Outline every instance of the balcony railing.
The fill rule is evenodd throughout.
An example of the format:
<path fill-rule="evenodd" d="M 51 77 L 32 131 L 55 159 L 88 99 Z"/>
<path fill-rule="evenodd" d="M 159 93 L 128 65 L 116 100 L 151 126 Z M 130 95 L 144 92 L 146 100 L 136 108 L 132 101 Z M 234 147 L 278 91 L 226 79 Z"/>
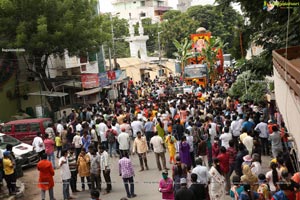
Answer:
<path fill-rule="evenodd" d="M 273 64 L 278 72 L 285 81 L 289 86 L 291 90 L 293 90 L 294 94 L 300 97 L 300 46 L 296 46 L 294 47 L 290 47 L 286 49 L 281 49 L 275 50 L 272 52 L 273 60 Z"/>

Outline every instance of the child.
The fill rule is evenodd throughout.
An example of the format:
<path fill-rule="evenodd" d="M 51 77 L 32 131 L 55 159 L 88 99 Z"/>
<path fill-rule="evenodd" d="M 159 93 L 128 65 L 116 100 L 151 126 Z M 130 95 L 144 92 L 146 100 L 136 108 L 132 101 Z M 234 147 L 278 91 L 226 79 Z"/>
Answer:
<path fill-rule="evenodd" d="M 244 190 L 243 186 L 240 185 L 240 177 L 236 175 L 235 174 L 232 178 L 232 181 L 233 185 L 230 190 L 230 196 L 232 200 L 238 200 L 240 195 Z"/>
<path fill-rule="evenodd" d="M 269 192 L 269 188 L 266 182 L 266 176 L 263 174 L 259 174 L 258 176 L 259 182 L 259 186 L 257 190 L 258 194 L 262 197 L 264 198 L 262 199 L 270 199 L 269 194 L 270 196 Z"/>
<path fill-rule="evenodd" d="M 99 191 L 96 190 L 92 190 L 90 194 L 91 195 L 91 199 L 96 200 L 102 200 L 98 197 L 100 197 L 100 195 Z"/>
<path fill-rule="evenodd" d="M 55 143 L 57 151 L 57 153 L 56 157 L 59 158 L 61 155 L 62 145 L 62 141 L 60 136 L 59 133 L 56 133 L 55 139 Z"/>
<path fill-rule="evenodd" d="M 169 160 L 170 164 L 174 163 L 173 164 L 177 163 L 176 162 L 175 159 L 176 149 L 175 145 L 177 141 L 176 141 L 175 137 L 171 134 L 168 134 L 168 135 L 165 140 L 165 142 L 167 145 L 169 152 L 170 159 Z"/>

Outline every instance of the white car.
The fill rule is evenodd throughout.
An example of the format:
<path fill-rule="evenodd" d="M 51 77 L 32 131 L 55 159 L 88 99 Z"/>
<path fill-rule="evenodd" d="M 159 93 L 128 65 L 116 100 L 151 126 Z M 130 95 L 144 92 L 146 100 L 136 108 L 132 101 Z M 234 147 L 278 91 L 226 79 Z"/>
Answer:
<path fill-rule="evenodd" d="M 13 152 L 16 158 L 17 159 L 18 159 L 22 167 L 24 167 L 34 165 L 39 161 L 39 157 L 37 153 L 33 150 L 33 146 L 29 145 L 30 144 L 23 143 L 17 139 L 8 135 L 1 133 L 0 134 L 0 149 L 2 153 L 0 155 L 0 159 L 2 155 L 3 157 L 3 152 L 6 151 L 6 146 L 7 144 L 11 144 L 13 147 Z"/>

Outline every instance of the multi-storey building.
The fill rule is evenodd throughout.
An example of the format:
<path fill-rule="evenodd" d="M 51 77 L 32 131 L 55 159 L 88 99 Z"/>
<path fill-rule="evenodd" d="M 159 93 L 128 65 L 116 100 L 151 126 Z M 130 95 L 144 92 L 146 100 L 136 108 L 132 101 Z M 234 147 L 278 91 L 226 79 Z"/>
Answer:
<path fill-rule="evenodd" d="M 137 21 L 141 18 L 150 18 L 155 22 L 162 20 L 162 14 L 171 9 L 172 8 L 168 6 L 168 0 L 111 0 L 111 2 L 114 8 L 115 12 L 119 13 L 119 17 L 122 18 L 130 20 Z"/>

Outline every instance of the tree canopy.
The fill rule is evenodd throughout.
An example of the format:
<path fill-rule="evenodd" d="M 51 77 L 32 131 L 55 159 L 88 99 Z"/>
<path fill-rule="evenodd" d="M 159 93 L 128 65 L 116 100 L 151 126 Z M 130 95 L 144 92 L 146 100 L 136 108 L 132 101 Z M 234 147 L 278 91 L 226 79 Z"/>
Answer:
<path fill-rule="evenodd" d="M 55 0 L 39 1 L 41 0 L 12 1 L 8 0 L 0 0 L 0 46 L 3 48 L 25 48 L 26 55 L 30 56 L 29 62 L 35 63 L 37 69 L 35 73 L 39 74 L 43 81 L 47 80 L 45 69 L 49 55 L 62 55 L 67 49 L 70 55 L 78 55 L 83 52 L 85 53 L 94 50 L 110 36 L 105 31 L 105 27 L 101 26 L 103 21 L 102 17 L 97 14 L 96 10 L 97 0 L 92 0 L 88 1 L 84 0 Z M 49 84 L 43 84 L 49 87 L 45 89 L 51 89 Z M 42 57 L 44 61 L 42 64 Z"/>
<path fill-rule="evenodd" d="M 254 58 L 254 60 L 259 62 L 259 65 L 254 63 L 254 61 L 247 61 L 248 69 L 252 71 L 257 71 L 258 67 L 265 70 L 259 70 L 265 74 L 263 75 L 268 75 L 272 74 L 272 50 L 280 48 L 284 48 L 286 46 L 292 46 L 299 45 L 300 41 L 300 19 L 299 15 L 300 11 L 300 7 L 293 7 L 289 9 L 285 8 L 275 8 L 269 12 L 263 9 L 264 1 L 258 0 L 252 0 L 250 4 L 248 0 L 216 0 L 216 2 L 220 4 L 219 7 L 224 8 L 228 7 L 232 2 L 239 3 L 246 19 L 247 19 L 246 29 L 249 34 L 249 39 L 256 44 L 262 46 L 264 50 L 263 54 L 259 56 Z"/>
<path fill-rule="evenodd" d="M 224 43 L 228 43 L 228 46 L 224 49 L 225 53 L 230 53 L 236 58 L 241 58 L 239 39 L 240 29 L 243 24 L 243 20 L 242 16 L 238 13 L 230 6 L 225 9 L 221 9 L 220 7 L 208 5 L 204 6 L 200 5 L 190 7 L 186 12 L 182 13 L 178 11 L 173 11 L 173 10 L 166 12 L 163 16 L 164 21 L 163 21 L 161 26 L 163 33 L 162 32 L 163 42 L 163 46 L 166 52 L 167 57 L 171 57 L 173 52 L 177 50 L 172 43 L 172 40 L 175 39 L 181 42 L 185 37 L 189 37 L 190 34 L 195 33 L 198 27 L 203 27 L 212 33 L 213 36 L 219 36 Z M 246 40 L 244 45 L 246 46 Z"/>

